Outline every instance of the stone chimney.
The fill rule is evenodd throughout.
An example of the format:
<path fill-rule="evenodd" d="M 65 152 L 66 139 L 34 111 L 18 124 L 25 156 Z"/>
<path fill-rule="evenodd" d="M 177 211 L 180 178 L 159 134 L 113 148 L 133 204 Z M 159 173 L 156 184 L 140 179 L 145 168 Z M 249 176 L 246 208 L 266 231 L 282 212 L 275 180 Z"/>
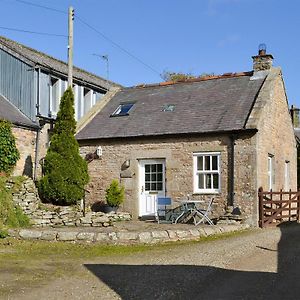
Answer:
<path fill-rule="evenodd" d="M 254 56 L 252 56 L 253 62 L 253 68 L 254 72 L 267 70 L 271 69 L 273 61 L 273 56 L 270 54 L 266 54 L 266 45 L 264 44 L 260 44 L 259 47 L 258 55 Z"/>

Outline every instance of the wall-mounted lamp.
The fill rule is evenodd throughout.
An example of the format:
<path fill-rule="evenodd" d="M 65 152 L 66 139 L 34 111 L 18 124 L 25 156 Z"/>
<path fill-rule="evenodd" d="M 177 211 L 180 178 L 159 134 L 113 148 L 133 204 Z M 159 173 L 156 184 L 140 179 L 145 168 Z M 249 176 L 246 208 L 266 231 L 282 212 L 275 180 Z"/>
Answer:
<path fill-rule="evenodd" d="M 100 146 L 98 146 L 96 150 L 96 153 L 98 157 L 101 157 L 102 155 L 102 147 Z"/>

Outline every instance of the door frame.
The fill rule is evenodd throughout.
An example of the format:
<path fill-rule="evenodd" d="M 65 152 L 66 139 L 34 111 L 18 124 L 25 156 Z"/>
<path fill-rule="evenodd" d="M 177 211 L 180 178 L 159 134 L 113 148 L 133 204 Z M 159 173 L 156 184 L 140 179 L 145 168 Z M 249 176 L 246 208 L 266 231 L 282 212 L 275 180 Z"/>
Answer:
<path fill-rule="evenodd" d="M 144 191 L 142 191 L 142 186 L 146 187 L 145 186 L 145 177 L 144 179 L 145 174 L 143 169 L 144 169 L 145 164 L 157 164 L 161 163 L 163 166 L 163 182 L 162 180 L 163 186 L 162 195 L 160 196 L 165 196 L 166 194 L 166 159 L 164 158 L 146 158 L 144 159 L 139 159 L 138 162 L 138 171 L 139 169 L 138 176 L 138 214 L 141 218 L 141 216 L 147 216 L 143 213 L 142 208 L 142 202 L 144 199 Z M 149 216 L 154 216 L 155 214 L 155 208 L 153 212 L 154 213 L 149 214 Z"/>

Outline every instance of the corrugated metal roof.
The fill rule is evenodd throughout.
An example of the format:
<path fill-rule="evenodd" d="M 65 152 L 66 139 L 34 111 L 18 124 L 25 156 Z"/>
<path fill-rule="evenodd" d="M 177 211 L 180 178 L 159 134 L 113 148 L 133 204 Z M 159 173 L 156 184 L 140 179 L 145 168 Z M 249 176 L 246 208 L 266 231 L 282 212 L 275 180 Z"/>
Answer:
<path fill-rule="evenodd" d="M 126 88 L 117 93 L 99 113 L 76 136 L 78 140 L 108 138 L 149 136 L 173 134 L 200 133 L 240 130 L 245 128 L 245 124 L 249 115 L 257 95 L 263 83 L 264 79 L 250 80 L 252 73 L 244 73 L 243 75 L 218 77 L 208 80 L 204 80 L 166 85 L 164 86 L 160 85 L 144 87 Z M 127 116 L 111 117 L 111 115 L 121 103 L 135 103 Z M 165 105 L 174 105 L 173 111 L 164 111 Z"/>
<path fill-rule="evenodd" d="M 35 65 L 43 66 L 47 69 L 53 70 L 57 72 L 61 73 L 67 76 L 68 72 L 68 65 L 64 62 L 50 56 L 46 54 L 6 38 L 0 35 L 0 47 L 3 46 L 15 52 L 20 56 L 23 57 L 31 62 Z M 73 74 L 74 78 L 94 85 L 102 87 L 108 91 L 112 86 L 121 86 L 111 81 L 106 80 L 96 75 L 76 67 L 73 67 Z"/>
<path fill-rule="evenodd" d="M 2 96 L 0 94 L 0 119 L 3 119 L 9 121 L 14 124 L 16 125 L 33 128 L 39 128 L 38 124 L 37 124 L 32 121 L 26 116 L 16 107 L 6 99 Z"/>

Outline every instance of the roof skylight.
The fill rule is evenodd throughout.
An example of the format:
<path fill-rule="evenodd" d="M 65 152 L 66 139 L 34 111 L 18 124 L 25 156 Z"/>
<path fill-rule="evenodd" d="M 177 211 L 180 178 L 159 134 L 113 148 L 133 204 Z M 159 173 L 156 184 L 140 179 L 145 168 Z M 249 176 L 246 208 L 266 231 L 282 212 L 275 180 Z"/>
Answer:
<path fill-rule="evenodd" d="M 129 111 L 130 111 L 134 104 L 135 103 L 123 103 L 122 105 L 121 103 L 111 116 L 124 116 L 129 115 Z"/>

